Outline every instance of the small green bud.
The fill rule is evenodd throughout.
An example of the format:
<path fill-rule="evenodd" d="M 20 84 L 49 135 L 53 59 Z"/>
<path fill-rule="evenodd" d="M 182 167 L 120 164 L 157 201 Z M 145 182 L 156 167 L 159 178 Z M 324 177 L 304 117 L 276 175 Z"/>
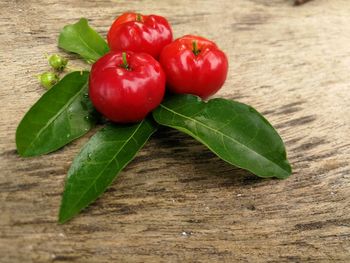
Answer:
<path fill-rule="evenodd" d="M 38 76 L 40 83 L 44 88 L 49 89 L 59 81 L 59 78 L 57 74 L 50 72 L 45 72 Z"/>
<path fill-rule="evenodd" d="M 62 71 L 66 66 L 68 62 L 68 60 L 64 58 L 57 54 L 52 54 L 48 59 L 49 65 L 54 69 L 58 71 Z"/>

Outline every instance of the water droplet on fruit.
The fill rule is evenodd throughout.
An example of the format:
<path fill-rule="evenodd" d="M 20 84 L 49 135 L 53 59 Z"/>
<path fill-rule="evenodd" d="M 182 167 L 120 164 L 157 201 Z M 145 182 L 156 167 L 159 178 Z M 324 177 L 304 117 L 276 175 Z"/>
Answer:
<path fill-rule="evenodd" d="M 89 122 L 90 118 L 89 116 L 85 116 L 84 118 L 87 122 L 88 120 Z"/>
<path fill-rule="evenodd" d="M 86 98 L 90 97 L 89 96 L 89 94 L 88 93 L 84 93 L 83 97 L 84 96 Z"/>

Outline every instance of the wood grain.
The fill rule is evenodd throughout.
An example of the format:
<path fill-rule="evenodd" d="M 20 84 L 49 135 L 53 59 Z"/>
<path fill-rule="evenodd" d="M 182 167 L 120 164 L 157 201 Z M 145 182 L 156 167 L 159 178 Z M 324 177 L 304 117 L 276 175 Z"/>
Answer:
<path fill-rule="evenodd" d="M 237 0 L 173 1 L 169 0 L 111 1 L 63 0 L 59 1 L 3 0 L 0 4 L 0 95 L 1 101 L 0 138 L 0 262 L 350 262 L 350 132 L 350 73 L 350 5 L 348 0 L 316 0 L 296 8 L 293 0 Z M 58 32 L 66 24 L 75 22 L 81 17 L 87 17 L 94 28 L 105 35 L 113 18 L 126 10 L 164 15 L 170 19 L 176 37 L 189 33 L 200 34 L 216 41 L 229 57 L 230 67 L 227 83 L 218 96 L 235 99 L 252 105 L 265 114 L 277 129 L 286 143 L 294 173 L 288 180 L 263 180 L 223 162 L 190 137 L 168 129 L 160 130 L 101 198 L 79 216 L 64 225 L 57 225 L 57 215 L 65 177 L 71 161 L 89 136 L 79 140 L 57 152 L 43 157 L 24 159 L 17 157 L 14 137 L 16 127 L 24 114 L 43 92 L 33 76 L 48 69 L 43 53 L 61 52 L 56 47 Z M 73 55 L 69 55 L 71 66 L 86 67 Z"/>
<path fill-rule="evenodd" d="M 295 0 L 294 4 L 297 5 L 301 5 L 306 3 L 310 1 L 313 1 L 311 0 Z"/>

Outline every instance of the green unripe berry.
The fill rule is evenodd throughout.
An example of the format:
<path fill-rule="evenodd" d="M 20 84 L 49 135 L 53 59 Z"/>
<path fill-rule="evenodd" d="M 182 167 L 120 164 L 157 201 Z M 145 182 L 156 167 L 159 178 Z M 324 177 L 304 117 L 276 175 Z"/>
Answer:
<path fill-rule="evenodd" d="M 50 72 L 45 72 L 38 76 L 40 83 L 44 88 L 49 89 L 59 81 L 59 78 L 57 74 Z"/>
<path fill-rule="evenodd" d="M 62 71 L 66 66 L 68 62 L 68 60 L 64 58 L 57 54 L 52 54 L 48 59 L 49 65 L 54 69 L 58 71 Z"/>

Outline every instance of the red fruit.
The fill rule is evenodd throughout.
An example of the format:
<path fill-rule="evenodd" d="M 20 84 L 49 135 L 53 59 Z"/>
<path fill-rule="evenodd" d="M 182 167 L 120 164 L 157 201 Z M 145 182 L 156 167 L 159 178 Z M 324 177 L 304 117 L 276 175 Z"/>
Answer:
<path fill-rule="evenodd" d="M 89 94 L 93 104 L 99 112 L 112 121 L 125 123 L 141 121 L 147 114 L 158 106 L 162 100 L 165 90 L 165 75 L 159 63 L 151 56 L 145 53 L 121 52 L 110 52 L 98 60 L 92 67 L 90 75 L 89 88 Z"/>
<path fill-rule="evenodd" d="M 199 36 L 186 35 L 174 41 L 163 49 L 160 56 L 160 62 L 165 72 L 167 79 L 167 86 L 172 92 L 181 94 L 183 93 L 187 93 L 199 96 L 204 99 L 216 93 L 223 85 L 226 79 L 228 68 L 228 61 L 225 53 L 218 48 L 215 43 Z"/>
<path fill-rule="evenodd" d="M 109 30 L 107 37 L 108 45 L 112 51 L 131 51 L 148 53 L 157 59 L 163 47 L 172 42 L 172 31 L 168 22 L 164 17 L 153 15 L 148 16 L 134 13 L 124 13 L 116 19 Z"/>

